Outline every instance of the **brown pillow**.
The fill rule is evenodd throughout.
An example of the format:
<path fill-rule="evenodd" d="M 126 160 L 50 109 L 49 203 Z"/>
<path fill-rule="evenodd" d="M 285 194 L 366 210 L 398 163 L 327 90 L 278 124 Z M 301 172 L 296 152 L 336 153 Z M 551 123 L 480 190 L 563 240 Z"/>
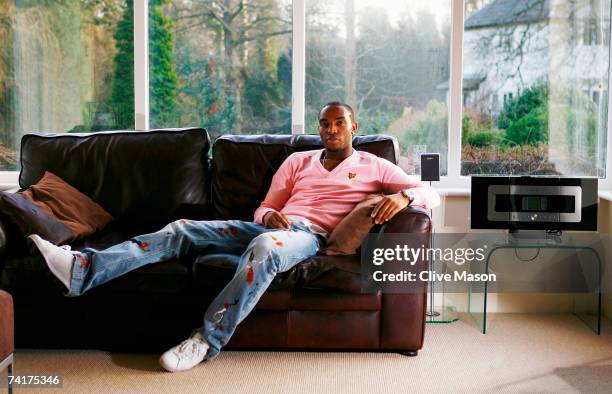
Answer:
<path fill-rule="evenodd" d="M 338 255 L 355 254 L 357 249 L 374 224 L 370 215 L 374 206 L 385 196 L 381 194 L 371 194 L 364 200 L 356 205 L 353 209 L 334 229 L 329 237 L 325 251 L 326 255 Z"/>
<path fill-rule="evenodd" d="M 22 219 L 29 221 L 29 228 L 24 229 L 13 217 L 12 221 L 28 236 L 36 227 L 49 228 L 49 218 L 68 228 L 70 236 L 62 236 L 48 237 L 49 240 L 55 243 L 64 243 L 85 237 L 105 227 L 113 218 L 99 205 L 54 174 L 47 171 L 39 182 L 18 194 L 38 209 L 34 218 L 31 214 Z M 37 222 L 37 218 L 41 218 L 41 212 L 47 216 L 41 221 Z M 46 234 L 39 234 L 44 238 Z"/>

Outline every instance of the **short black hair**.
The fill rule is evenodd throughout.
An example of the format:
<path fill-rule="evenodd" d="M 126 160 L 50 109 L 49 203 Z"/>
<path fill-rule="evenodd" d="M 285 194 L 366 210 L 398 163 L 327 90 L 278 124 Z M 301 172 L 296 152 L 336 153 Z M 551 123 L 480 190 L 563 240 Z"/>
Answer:
<path fill-rule="evenodd" d="M 354 123 L 355 117 L 354 112 L 351 106 L 343 102 L 337 101 L 331 101 L 322 106 L 319 112 L 319 120 L 321 116 L 321 114 L 325 108 L 332 106 L 342 107 L 349 111 L 350 115 L 351 115 L 351 119 Z"/>

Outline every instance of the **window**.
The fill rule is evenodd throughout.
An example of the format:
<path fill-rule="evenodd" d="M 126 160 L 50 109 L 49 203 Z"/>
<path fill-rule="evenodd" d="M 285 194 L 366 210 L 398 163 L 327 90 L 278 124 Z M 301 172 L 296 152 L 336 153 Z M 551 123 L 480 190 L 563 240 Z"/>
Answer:
<path fill-rule="evenodd" d="M 603 35 L 602 26 L 610 24 L 610 0 L 562 0 L 558 1 L 534 0 L 516 2 L 508 13 L 508 1 L 498 0 L 486 4 L 466 17 L 464 27 L 464 76 L 478 74 L 484 78 L 476 90 L 464 91 L 465 101 L 463 118 L 461 175 L 480 174 L 536 174 L 578 176 L 605 176 L 606 156 L 609 47 L 601 46 Z M 487 112 L 484 104 L 500 92 L 504 92 L 502 108 Z M 503 46 L 496 45 L 495 36 L 505 37 Z M 575 37 L 580 37 L 582 27 L 583 45 Z"/>
<path fill-rule="evenodd" d="M 173 1 L 149 0 L 149 37 L 150 121 L 151 127 L 164 127 L 199 126 L 207 128 L 213 138 L 223 133 L 291 133 L 291 38 L 292 28 L 290 0 L 211 0 L 205 1 L 177 0 Z"/>
<path fill-rule="evenodd" d="M 399 139 L 401 151 L 400 166 L 412 174 L 419 173 L 419 154 L 423 152 L 441 152 L 441 172 L 446 175 L 448 112 L 445 87 L 449 78 L 450 32 L 451 0 L 398 2 L 367 0 L 344 0 L 322 1 L 314 0 L 307 3 L 306 24 L 306 133 L 316 133 L 318 129 L 318 111 L 325 102 L 339 100 L 349 103 L 357 113 L 361 134 L 389 133 Z"/>
<path fill-rule="evenodd" d="M 607 12 L 600 7 L 605 6 L 606 0 L 589 0 L 589 7 L 577 7 L 579 12 L 580 12 L 583 29 L 583 44 L 588 46 L 589 45 L 595 46 L 600 45 L 608 45 L 609 32 L 603 27 L 609 24 L 609 18 L 602 19 L 598 14 Z"/>
<path fill-rule="evenodd" d="M 584 22 L 583 39 L 584 45 L 602 45 L 602 33 L 598 26 L 598 19 L 589 19 Z"/>
<path fill-rule="evenodd" d="M 362 134 L 386 133 L 398 137 L 401 151 L 400 166 L 413 175 L 419 173 L 419 153 L 440 152 L 444 187 L 466 187 L 467 180 L 459 175 L 484 174 L 545 174 L 606 177 L 607 152 L 611 0 L 417 0 L 409 1 L 345 0 L 99 0 L 71 1 L 11 0 L 0 4 L 0 183 L 15 183 L 20 136 L 31 131 L 73 132 L 118 129 L 201 126 L 207 128 L 213 137 L 226 133 L 317 133 L 317 111 L 326 101 L 343 100 L 355 107 Z M 459 56 L 450 57 L 451 42 Z M 140 61 L 148 49 L 149 61 Z M 460 87 L 464 90 L 450 92 L 449 87 Z M 460 18 L 463 6 L 464 31 Z"/>
<path fill-rule="evenodd" d="M 133 79 L 130 74 L 121 70 L 120 53 L 127 47 L 132 47 L 133 38 L 131 16 L 126 2 L 122 1 L 5 1 L 0 4 L 0 171 L 18 171 L 17 159 L 20 139 L 23 134 L 34 131 L 59 132 L 75 132 L 114 129 L 120 127 L 133 128 L 133 94 L 129 94 Z"/>

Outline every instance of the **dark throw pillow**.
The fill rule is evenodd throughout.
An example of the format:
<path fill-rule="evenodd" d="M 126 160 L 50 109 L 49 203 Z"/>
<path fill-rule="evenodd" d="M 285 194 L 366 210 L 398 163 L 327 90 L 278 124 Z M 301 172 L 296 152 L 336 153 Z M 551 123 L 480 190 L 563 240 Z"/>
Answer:
<path fill-rule="evenodd" d="M 384 196 L 380 194 L 373 194 L 355 206 L 351 212 L 336 226 L 329 237 L 325 251 L 326 255 L 346 255 L 355 254 L 365 237 L 374 225 L 370 215 L 373 208 Z"/>
<path fill-rule="evenodd" d="M 105 227 L 113 218 L 102 207 L 54 174 L 47 171 L 39 182 L 22 192 L 12 194 L 2 193 L 0 200 L 0 212 L 10 219 L 25 235 L 36 234 L 56 244 L 66 243 L 89 235 Z"/>
<path fill-rule="evenodd" d="M 72 232 L 66 225 L 60 222 L 26 198 L 20 193 L 12 193 L 0 192 L 0 212 L 26 236 L 32 234 L 38 234 L 43 238 L 55 244 L 61 244 L 66 242 L 72 238 Z"/>

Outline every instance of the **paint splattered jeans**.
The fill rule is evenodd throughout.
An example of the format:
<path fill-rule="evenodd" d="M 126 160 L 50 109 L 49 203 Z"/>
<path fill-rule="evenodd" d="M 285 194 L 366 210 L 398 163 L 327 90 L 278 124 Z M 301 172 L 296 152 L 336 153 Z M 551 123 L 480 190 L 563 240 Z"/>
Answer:
<path fill-rule="evenodd" d="M 268 229 L 256 223 L 239 221 L 201 221 L 179 220 L 169 224 L 159 231 L 134 237 L 130 240 L 104 250 L 86 249 L 77 255 L 72 274 L 69 296 L 78 296 L 90 289 L 145 265 L 193 254 L 210 247 L 219 252 L 241 254 L 240 262 L 234 277 L 210 305 L 204 316 L 204 324 L 199 330 L 211 345 L 207 358 L 212 359 L 218 355 L 221 348 L 228 342 L 236 327 L 250 312 L 268 287 L 277 273 L 287 271 L 301 261 L 316 254 L 324 245 L 323 238 L 311 232 L 309 223 L 305 221 L 293 221 L 289 230 Z"/>

